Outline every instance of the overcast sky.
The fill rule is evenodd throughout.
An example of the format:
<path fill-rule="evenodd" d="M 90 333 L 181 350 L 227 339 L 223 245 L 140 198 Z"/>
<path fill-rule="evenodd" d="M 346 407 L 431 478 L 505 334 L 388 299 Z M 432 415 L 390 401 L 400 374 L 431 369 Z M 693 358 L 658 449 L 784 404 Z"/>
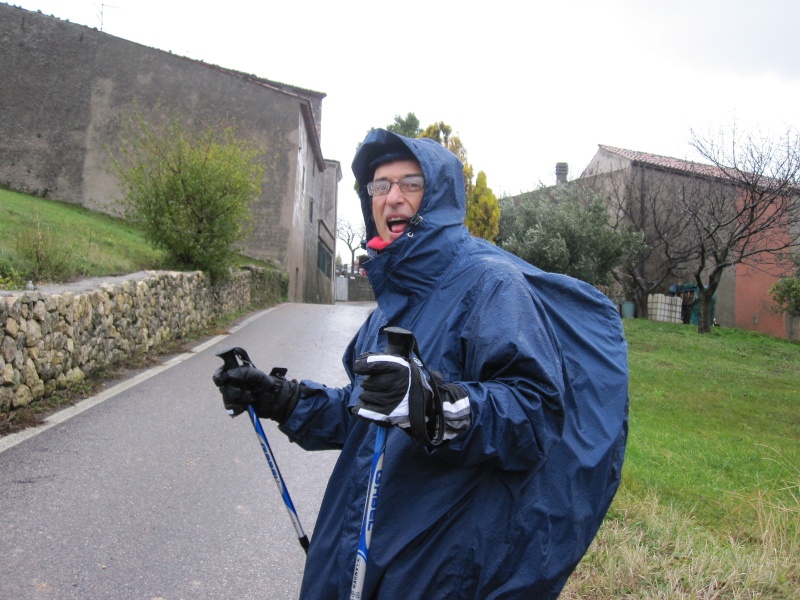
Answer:
<path fill-rule="evenodd" d="M 730 124 L 734 118 L 740 126 L 778 137 L 789 126 L 800 126 L 800 2 L 794 0 L 567 0 L 549 1 L 491 0 L 483 2 L 436 0 L 375 1 L 282 0 L 203 2 L 196 0 L 109 0 L 108 5 L 93 0 L 11 0 L 11 4 L 97 28 L 130 41 L 327 94 L 322 104 L 322 144 L 324 156 L 341 162 L 344 177 L 340 185 L 340 213 L 354 221 L 360 218 L 350 165 L 356 146 L 371 127 L 387 126 L 396 116 L 414 112 L 423 125 L 445 120 L 461 138 L 475 171 L 485 171 L 488 184 L 499 197 L 555 183 L 555 162 L 569 162 L 570 178 L 579 175 L 601 144 L 681 158 L 696 159 L 688 144 L 690 129 L 705 131 Z"/>

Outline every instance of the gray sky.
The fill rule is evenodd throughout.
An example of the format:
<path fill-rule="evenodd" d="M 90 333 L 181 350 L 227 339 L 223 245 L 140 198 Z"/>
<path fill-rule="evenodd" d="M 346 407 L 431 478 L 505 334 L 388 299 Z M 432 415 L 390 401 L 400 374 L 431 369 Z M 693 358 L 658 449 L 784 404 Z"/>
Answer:
<path fill-rule="evenodd" d="M 371 127 L 386 126 L 398 115 L 414 112 L 423 125 L 442 120 L 452 126 L 466 147 L 475 172 L 485 171 L 488 184 L 498 196 L 517 193 L 555 182 L 554 163 L 569 162 L 570 178 L 579 174 L 601 144 L 693 160 L 688 141 L 690 129 L 705 131 L 730 124 L 735 118 L 740 127 L 778 137 L 789 125 L 800 125 L 800 38 L 794 29 L 800 21 L 800 1 L 778 0 L 572 0 L 548 1 L 491 0 L 485 3 L 444 0 L 409 0 L 399 3 L 353 0 L 255 1 L 200 2 L 196 0 L 110 0 L 107 5 L 93 0 L 13 0 L 8 3 L 100 29 L 112 35 L 152 47 L 328 94 L 322 105 L 322 142 L 324 157 L 341 161 L 344 177 L 340 185 L 340 215 L 360 221 L 350 165 L 356 146 Z"/>

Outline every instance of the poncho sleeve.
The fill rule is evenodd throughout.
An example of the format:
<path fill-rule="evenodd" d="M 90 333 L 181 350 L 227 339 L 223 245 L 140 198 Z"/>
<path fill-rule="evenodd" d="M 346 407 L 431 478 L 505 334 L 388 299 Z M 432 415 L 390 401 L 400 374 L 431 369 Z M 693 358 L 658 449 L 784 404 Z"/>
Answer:
<path fill-rule="evenodd" d="M 536 467 L 560 439 L 563 431 L 565 396 L 570 393 L 559 343 L 539 301 L 521 276 L 512 273 L 502 277 L 492 276 L 475 288 L 470 302 L 471 308 L 460 333 L 461 363 L 457 383 L 468 391 L 473 423 L 469 430 L 432 453 L 448 461 L 463 465 L 487 464 L 501 470 L 528 470 Z"/>

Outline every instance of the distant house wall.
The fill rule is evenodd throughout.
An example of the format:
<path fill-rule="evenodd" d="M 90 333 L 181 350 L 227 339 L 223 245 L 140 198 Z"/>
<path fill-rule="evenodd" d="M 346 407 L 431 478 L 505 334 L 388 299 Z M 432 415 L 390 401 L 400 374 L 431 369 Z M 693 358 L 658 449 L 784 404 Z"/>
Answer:
<path fill-rule="evenodd" d="M 664 220 L 675 193 L 683 185 L 691 185 L 692 181 L 685 175 L 648 166 L 607 151 L 601 147 L 580 177 L 571 183 L 577 185 L 584 185 L 600 193 L 608 204 L 611 223 L 617 223 L 621 219 L 633 219 L 638 230 L 646 232 L 645 240 L 659 237 L 652 213 L 653 205 L 663 206 L 664 212 L 660 218 Z M 641 275 L 649 281 L 654 279 L 653 275 L 666 272 L 666 259 L 663 254 L 663 248 L 654 248 L 645 261 Z M 668 294 L 671 285 L 694 283 L 693 273 L 696 263 L 687 263 L 683 272 L 666 278 L 651 293 Z M 718 321 L 725 321 L 732 327 L 734 320 L 733 313 L 734 307 L 732 301 L 730 305 L 717 305 L 715 315 Z M 717 292 L 718 296 L 730 293 L 724 288 L 731 283 L 724 280 Z M 627 204 L 624 214 L 618 207 L 622 204 Z M 647 302 L 647 296 L 642 297 L 643 302 Z"/>
<path fill-rule="evenodd" d="M 334 273 L 335 269 L 335 232 L 333 225 L 336 221 L 336 216 L 338 193 L 338 183 L 342 177 L 341 170 L 328 167 L 325 171 L 325 175 L 322 179 L 313 200 L 313 211 L 309 211 L 309 222 L 312 226 L 306 237 L 306 251 L 316 262 L 316 269 L 309 269 L 309 280 L 307 286 L 310 293 L 320 293 L 324 290 L 334 289 L 335 283 Z M 310 296 L 309 301 L 320 302 Z"/>
<path fill-rule="evenodd" d="M 756 268 L 747 265 L 739 264 L 729 271 L 734 300 L 733 319 L 731 323 L 719 323 L 723 325 L 728 325 L 743 329 L 758 331 L 772 336 L 795 340 L 800 340 L 800 317 L 776 311 L 776 304 L 768 292 L 772 285 L 782 276 L 792 275 L 788 272 L 773 270 L 764 267 Z"/>
<path fill-rule="evenodd" d="M 778 278 L 773 275 L 741 264 L 736 266 L 734 270 L 735 295 L 736 299 L 734 327 L 755 330 L 777 337 L 784 337 L 785 333 L 784 314 L 774 312 L 775 304 L 767 292 L 769 288 Z"/>
<path fill-rule="evenodd" d="M 728 269 L 723 272 L 722 279 L 718 288 L 717 293 L 715 307 L 715 317 L 718 324 L 724 327 L 740 327 L 737 325 L 736 310 L 737 293 L 736 280 L 736 269 Z"/>
<path fill-rule="evenodd" d="M 117 214 L 120 192 L 111 171 L 108 150 L 117 148 L 122 120 L 134 108 L 148 119 L 179 118 L 198 127 L 233 124 L 240 136 L 247 136 L 264 149 L 262 193 L 252 210 L 254 234 L 240 245 L 245 253 L 258 259 L 271 261 L 290 275 L 290 300 L 333 303 L 333 270 L 328 277 L 317 276 L 317 241 L 320 224 L 308 218 L 313 209 L 331 232 L 336 223 L 336 183 L 341 177 L 338 161 L 324 160 L 320 151 L 321 103 L 324 94 L 270 81 L 139 45 L 90 28 L 0 3 L 0 184 L 10 189 L 82 205 L 91 209 Z"/>

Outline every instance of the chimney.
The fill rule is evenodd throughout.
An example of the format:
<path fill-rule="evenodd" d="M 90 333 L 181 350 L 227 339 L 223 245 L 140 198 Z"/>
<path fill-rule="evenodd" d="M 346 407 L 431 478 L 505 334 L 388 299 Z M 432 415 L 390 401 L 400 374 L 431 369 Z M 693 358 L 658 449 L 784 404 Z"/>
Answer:
<path fill-rule="evenodd" d="M 557 162 L 555 168 L 556 176 L 556 180 L 557 184 L 563 184 L 567 183 L 568 163 L 564 162 Z"/>

